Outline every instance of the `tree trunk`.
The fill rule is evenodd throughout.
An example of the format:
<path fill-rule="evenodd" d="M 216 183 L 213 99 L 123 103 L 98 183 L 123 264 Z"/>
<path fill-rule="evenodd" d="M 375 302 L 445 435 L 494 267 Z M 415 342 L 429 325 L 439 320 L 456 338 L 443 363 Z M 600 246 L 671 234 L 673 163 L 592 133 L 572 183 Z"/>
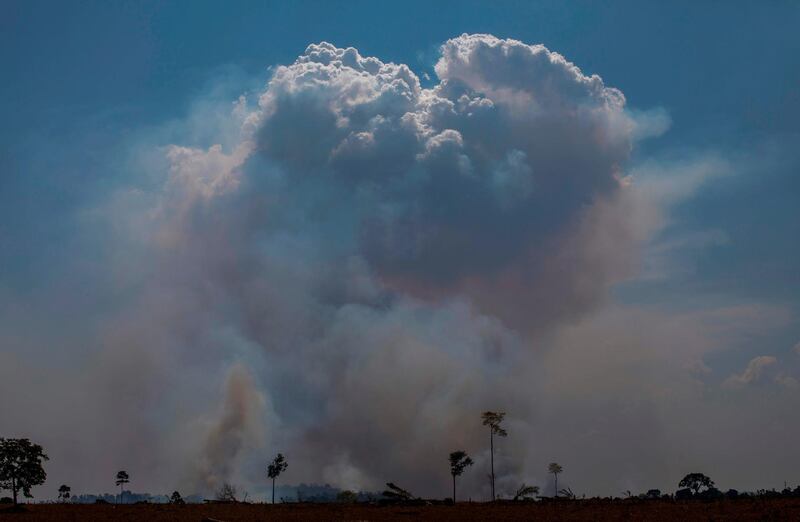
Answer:
<path fill-rule="evenodd" d="M 495 479 L 493 461 L 493 432 L 490 427 L 490 448 L 491 470 L 491 485 L 492 501 L 496 500 L 495 499 Z"/>
<path fill-rule="evenodd" d="M 557 472 L 555 475 L 554 473 L 555 481 L 555 493 L 556 499 L 558 496 L 557 477 Z"/>
<path fill-rule="evenodd" d="M 456 478 L 455 474 L 452 475 L 453 479 L 453 502 L 455 506 L 456 500 Z"/>
<path fill-rule="evenodd" d="M 275 478 L 273 478 L 272 481 L 272 504 L 276 503 L 275 502 Z"/>
<path fill-rule="evenodd" d="M 16 484 L 15 477 L 12 476 L 12 484 L 13 500 L 13 504 L 15 508 L 17 505 L 17 488 Z"/>

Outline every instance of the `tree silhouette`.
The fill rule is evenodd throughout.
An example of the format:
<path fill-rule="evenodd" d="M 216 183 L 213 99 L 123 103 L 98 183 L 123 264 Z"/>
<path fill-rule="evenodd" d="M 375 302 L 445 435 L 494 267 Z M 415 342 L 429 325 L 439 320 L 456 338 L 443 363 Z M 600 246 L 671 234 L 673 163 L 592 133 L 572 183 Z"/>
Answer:
<path fill-rule="evenodd" d="M 714 487 L 714 482 L 707 476 L 701 473 L 688 473 L 679 483 L 679 487 L 684 488 L 688 488 L 692 490 L 694 494 L 697 494 L 701 488 L 710 489 Z"/>
<path fill-rule="evenodd" d="M 507 433 L 500 425 L 504 418 L 506 412 L 497 412 L 487 411 L 482 414 L 483 423 L 482 424 L 490 427 L 490 452 L 491 472 L 490 476 L 491 484 L 492 500 L 496 500 L 495 491 L 495 478 L 493 460 L 493 439 L 494 435 L 502 437 L 506 437 Z"/>
<path fill-rule="evenodd" d="M 570 487 L 569 487 L 562 489 L 559 493 L 563 496 L 573 501 L 576 497 L 575 493 L 572 491 Z"/>
<path fill-rule="evenodd" d="M 550 463 L 548 467 L 548 472 L 554 474 L 555 484 L 555 496 L 558 497 L 558 476 L 563 470 L 562 466 L 556 463 Z"/>
<path fill-rule="evenodd" d="M 382 494 L 385 497 L 396 501 L 403 502 L 409 501 L 415 498 L 413 494 L 391 482 L 387 482 L 386 485 L 388 489 L 383 491 Z"/>
<path fill-rule="evenodd" d="M 46 473 L 42 466 L 42 461 L 50 460 L 40 445 L 31 443 L 29 439 L 10 439 L 0 438 L 0 489 L 12 490 L 13 504 L 17 505 L 18 492 L 21 491 L 26 498 L 31 498 L 31 487 L 45 483 Z"/>
<path fill-rule="evenodd" d="M 453 480 L 453 502 L 455 505 L 456 499 L 456 477 L 461 475 L 465 469 L 473 464 L 473 460 L 469 457 L 465 451 L 460 450 L 450 453 L 449 458 L 450 466 L 450 470 Z"/>
<path fill-rule="evenodd" d="M 661 493 L 660 489 L 649 489 L 645 495 L 647 498 L 652 499 L 658 499 L 661 497 Z"/>
<path fill-rule="evenodd" d="M 71 488 L 67 485 L 63 485 L 63 484 L 59 487 L 58 492 L 58 498 L 64 502 L 68 501 L 70 499 L 71 493 Z"/>
<path fill-rule="evenodd" d="M 174 491 L 170 497 L 169 498 L 170 504 L 182 505 L 186 503 L 178 491 Z"/>
<path fill-rule="evenodd" d="M 219 488 L 215 494 L 215 499 L 219 501 L 232 502 L 236 502 L 237 488 L 230 484 L 226 482 Z"/>
<path fill-rule="evenodd" d="M 274 460 L 268 466 L 268 476 L 272 481 L 272 502 L 274 505 L 275 495 L 275 481 L 278 476 L 288 467 L 288 465 L 284 457 L 281 453 L 278 453 Z"/>
<path fill-rule="evenodd" d="M 539 486 L 527 486 L 524 482 L 516 492 L 512 500 L 515 501 L 532 499 L 536 495 L 539 493 Z"/>
<path fill-rule="evenodd" d="M 126 471 L 122 470 L 117 473 L 116 478 L 116 485 L 120 487 L 120 503 L 122 503 L 123 497 L 123 486 L 130 482 L 129 476 Z"/>

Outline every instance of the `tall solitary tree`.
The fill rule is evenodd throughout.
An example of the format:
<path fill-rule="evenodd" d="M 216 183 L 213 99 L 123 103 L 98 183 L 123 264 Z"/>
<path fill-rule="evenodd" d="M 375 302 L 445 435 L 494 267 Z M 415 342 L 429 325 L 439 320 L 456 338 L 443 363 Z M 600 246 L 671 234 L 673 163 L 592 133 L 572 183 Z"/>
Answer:
<path fill-rule="evenodd" d="M 0 438 L 0 489 L 11 490 L 15 507 L 18 502 L 18 492 L 21 491 L 26 498 L 32 498 L 31 487 L 43 484 L 47 478 L 41 463 L 49 459 L 40 445 L 31 443 L 29 439 L 12 439 Z"/>
<path fill-rule="evenodd" d="M 274 505 L 275 497 L 275 480 L 281 473 L 287 469 L 288 465 L 284 457 L 281 453 L 278 453 L 274 460 L 268 466 L 268 476 L 272 481 L 272 502 Z"/>
<path fill-rule="evenodd" d="M 453 502 L 455 505 L 456 499 L 456 477 L 461 475 L 465 470 L 465 469 L 473 464 L 473 460 L 468 456 L 466 452 L 461 450 L 450 453 L 449 458 L 450 466 L 450 470 L 453 480 Z"/>
<path fill-rule="evenodd" d="M 493 460 L 493 437 L 496 435 L 500 437 L 506 437 L 507 433 L 500 425 L 505 416 L 505 412 L 497 412 L 487 411 L 482 414 L 483 425 L 490 427 L 490 452 L 491 472 L 490 476 L 491 484 L 492 501 L 496 500 L 495 491 L 495 478 Z"/>
<path fill-rule="evenodd" d="M 117 473 L 116 478 L 116 485 L 120 487 L 120 503 L 122 502 L 123 494 L 123 486 L 130 482 L 129 476 L 126 471 L 122 470 Z"/>
<path fill-rule="evenodd" d="M 550 463 L 548 467 L 548 472 L 553 474 L 555 481 L 555 496 L 558 497 L 558 484 L 557 486 L 558 475 L 563 471 L 563 467 L 557 463 Z"/>
<path fill-rule="evenodd" d="M 59 488 L 58 491 L 58 497 L 62 502 L 66 502 L 70 499 L 71 495 L 71 488 L 67 485 L 62 484 Z"/>

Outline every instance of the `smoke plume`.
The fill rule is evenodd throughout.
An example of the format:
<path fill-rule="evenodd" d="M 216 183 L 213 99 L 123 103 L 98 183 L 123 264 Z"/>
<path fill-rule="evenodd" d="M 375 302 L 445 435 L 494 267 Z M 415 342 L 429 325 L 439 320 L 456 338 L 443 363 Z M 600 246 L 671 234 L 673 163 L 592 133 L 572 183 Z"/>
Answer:
<path fill-rule="evenodd" d="M 242 98 L 230 114 L 238 130 L 208 149 L 183 142 L 166 147 L 157 189 L 126 189 L 96 213 L 111 233 L 104 243 L 109 262 L 98 277 L 111 282 L 114 306 L 91 313 L 93 327 L 79 361 L 90 361 L 84 369 L 28 368 L 24 357 L 2 353 L 1 389 L 14 389 L 15 374 L 51 376 L 82 406 L 79 420 L 67 420 L 58 431 L 95 434 L 75 440 L 74 450 L 50 436 L 51 456 L 78 469 L 95 453 L 86 487 L 102 488 L 116 468 L 128 467 L 137 488 L 189 488 L 207 494 L 226 480 L 257 490 L 266 486 L 265 463 L 278 451 L 288 456 L 287 482 L 328 482 L 344 488 L 378 488 L 389 479 L 421 495 L 447 494 L 447 453 L 463 448 L 476 458 L 475 473 L 464 475 L 464 496 L 486 499 L 487 433 L 478 419 L 484 409 L 506 410 L 509 437 L 500 442 L 496 459 L 501 493 L 513 491 L 523 482 L 545 484 L 547 461 L 564 464 L 563 484 L 592 494 L 670 486 L 687 465 L 743 477 L 722 461 L 750 432 L 722 390 L 709 391 L 702 360 L 723 342 L 714 327 L 721 319 L 629 309 L 611 299 L 611 288 L 640 274 L 645 246 L 667 222 L 670 205 L 695 190 L 708 173 L 701 165 L 687 176 L 631 176 L 630 156 L 638 140 L 665 131 L 665 116 L 631 112 L 622 93 L 543 46 L 484 35 L 463 35 L 443 43 L 433 86 L 424 87 L 412 69 L 327 43 L 312 44 L 290 65 L 278 66 L 257 98 Z M 40 439 L 49 422 L 28 420 L 23 411 L 58 409 L 36 394 L 3 417 Z M 709 419 L 733 433 L 721 447 L 698 427 Z M 735 328 L 760 328 L 760 318 L 738 319 Z M 775 402 L 779 417 L 789 402 Z"/>

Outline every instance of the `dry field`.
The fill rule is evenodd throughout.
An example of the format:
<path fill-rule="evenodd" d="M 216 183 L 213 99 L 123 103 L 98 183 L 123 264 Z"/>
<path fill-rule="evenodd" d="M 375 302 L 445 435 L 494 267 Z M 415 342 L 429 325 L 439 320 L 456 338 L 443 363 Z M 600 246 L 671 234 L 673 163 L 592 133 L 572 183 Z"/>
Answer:
<path fill-rule="evenodd" d="M 598 521 L 633 520 L 664 521 L 720 521 L 725 520 L 800 521 L 800 498 L 784 499 L 747 499 L 704 502 L 638 501 L 608 501 L 592 500 L 558 503 L 494 504 L 466 503 L 455 506 L 392 506 L 313 504 L 286 504 L 273 506 L 265 504 L 199 505 L 176 506 L 151 504 L 147 505 L 28 505 L 22 513 L 13 513 L 4 508 L 0 510 L 0 522 L 51 521 L 55 522 L 127 521 L 186 521 L 199 522 L 210 519 L 228 522 L 273 520 L 288 521 L 312 520 L 325 521 L 355 521 L 425 520 L 438 521 L 487 520 L 518 521 L 543 520 L 594 520 Z"/>

